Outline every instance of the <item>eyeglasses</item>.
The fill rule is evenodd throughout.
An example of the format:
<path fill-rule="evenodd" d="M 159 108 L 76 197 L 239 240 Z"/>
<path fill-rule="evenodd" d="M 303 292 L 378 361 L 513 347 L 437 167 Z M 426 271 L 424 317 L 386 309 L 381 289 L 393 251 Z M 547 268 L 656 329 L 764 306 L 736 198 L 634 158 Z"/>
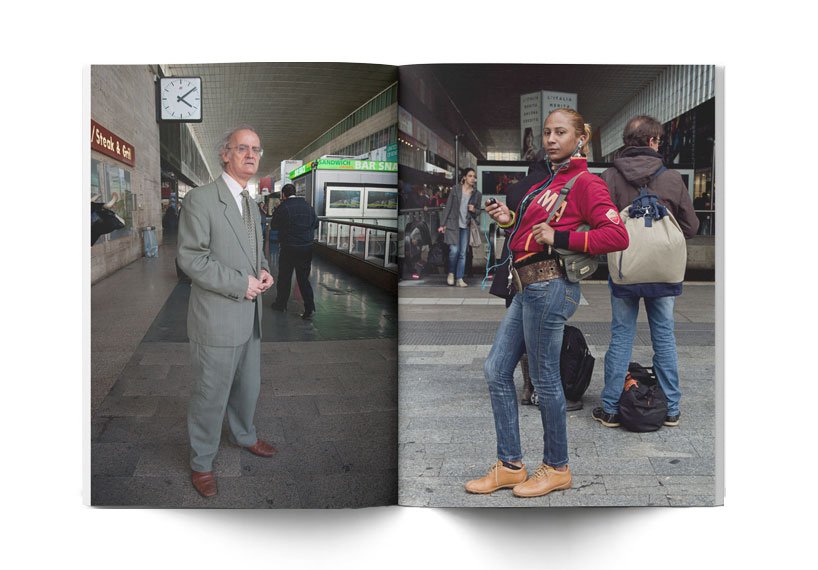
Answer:
<path fill-rule="evenodd" d="M 263 148 L 259 147 L 251 147 L 247 145 L 242 144 L 232 147 L 228 146 L 227 149 L 231 149 L 242 155 L 247 153 L 248 151 L 252 151 L 253 154 L 259 156 L 257 157 L 262 157 L 264 152 Z"/>
<path fill-rule="evenodd" d="M 656 141 L 656 144 L 661 145 L 662 143 L 662 139 L 658 137 L 652 137 L 652 139 Z"/>

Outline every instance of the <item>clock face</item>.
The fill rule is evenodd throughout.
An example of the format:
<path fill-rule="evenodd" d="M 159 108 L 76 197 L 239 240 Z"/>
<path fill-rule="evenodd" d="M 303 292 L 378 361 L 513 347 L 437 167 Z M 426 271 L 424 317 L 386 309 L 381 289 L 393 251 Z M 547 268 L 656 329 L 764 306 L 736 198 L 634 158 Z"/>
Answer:
<path fill-rule="evenodd" d="M 185 122 L 202 122 L 202 104 L 201 77 L 164 77 L 159 79 L 159 89 L 157 103 L 161 120 Z"/>

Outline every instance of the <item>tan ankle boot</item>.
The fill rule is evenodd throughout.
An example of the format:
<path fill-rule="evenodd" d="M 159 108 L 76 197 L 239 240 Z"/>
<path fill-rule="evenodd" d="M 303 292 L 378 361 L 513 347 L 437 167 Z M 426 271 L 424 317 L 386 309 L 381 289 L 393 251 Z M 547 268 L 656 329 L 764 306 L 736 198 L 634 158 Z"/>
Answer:
<path fill-rule="evenodd" d="M 513 495 L 520 497 L 536 497 L 545 495 L 556 490 L 562 490 L 571 488 L 572 482 L 572 478 L 570 467 L 563 471 L 558 471 L 554 468 L 543 463 L 528 480 L 518 485 L 513 488 Z"/>
<path fill-rule="evenodd" d="M 490 493 L 502 488 L 509 488 L 514 487 L 520 483 L 524 482 L 527 476 L 527 472 L 524 465 L 519 470 L 507 469 L 499 459 L 490 469 L 486 475 L 482 478 L 468 481 L 465 485 L 465 489 L 471 493 L 485 494 Z"/>

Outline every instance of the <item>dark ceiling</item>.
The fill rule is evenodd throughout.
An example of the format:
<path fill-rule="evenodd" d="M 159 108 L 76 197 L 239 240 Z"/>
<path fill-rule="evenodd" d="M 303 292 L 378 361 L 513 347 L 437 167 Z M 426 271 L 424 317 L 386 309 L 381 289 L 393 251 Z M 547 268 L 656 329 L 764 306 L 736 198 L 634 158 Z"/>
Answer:
<path fill-rule="evenodd" d="M 406 70 L 426 82 L 438 82 L 485 147 L 494 146 L 491 129 L 517 129 L 520 123 L 520 95 L 544 90 L 578 93 L 578 110 L 594 128 L 602 126 L 648 84 L 659 76 L 669 66 L 633 65 L 559 65 L 507 64 L 438 64 L 411 66 Z M 401 82 L 405 78 L 401 72 Z"/>
<path fill-rule="evenodd" d="M 220 135 L 233 126 L 243 123 L 253 124 L 259 131 L 265 151 L 259 174 L 268 175 L 278 169 L 280 161 L 291 157 L 343 118 L 398 79 L 397 67 L 346 63 L 224 63 L 220 64 L 167 64 L 162 67 L 169 76 L 200 75 L 204 82 L 204 122 L 190 125 L 212 172 L 219 173 L 214 146 Z M 462 129 L 456 123 L 464 120 L 475 133 L 480 150 L 496 146 L 491 131 L 518 129 L 520 95 L 541 90 L 577 92 L 580 111 L 594 127 L 601 126 L 668 66 L 478 64 L 437 64 L 401 67 L 399 90 L 401 105 L 410 110 L 418 105 L 411 83 L 416 81 L 432 93 L 439 109 L 426 110 L 426 120 L 453 131 Z"/>
<path fill-rule="evenodd" d="M 259 176 L 265 176 L 277 171 L 282 160 L 289 159 L 351 113 L 397 80 L 397 68 L 390 66 L 352 63 L 221 63 L 217 64 L 164 64 L 166 75 L 203 77 L 203 122 L 190 124 L 212 173 L 219 174 L 220 167 L 215 150 L 216 143 L 225 132 L 241 124 L 252 124 L 259 134 L 265 151 L 260 165 Z"/>

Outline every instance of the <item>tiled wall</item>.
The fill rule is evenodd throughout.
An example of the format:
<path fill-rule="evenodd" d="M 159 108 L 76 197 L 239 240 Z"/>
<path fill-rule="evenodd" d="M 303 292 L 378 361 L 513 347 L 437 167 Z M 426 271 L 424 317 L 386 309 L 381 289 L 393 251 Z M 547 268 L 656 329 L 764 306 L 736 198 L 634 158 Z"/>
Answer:
<path fill-rule="evenodd" d="M 136 207 L 133 213 L 133 228 L 127 236 L 109 240 L 107 236 L 102 236 L 91 249 L 91 283 L 96 282 L 144 255 L 142 227 L 154 225 L 160 244 L 162 237 L 161 210 L 161 183 L 159 130 L 155 114 L 154 67 L 145 65 L 132 66 L 91 66 L 91 118 L 120 138 L 132 144 L 135 150 L 136 164 L 132 167 L 96 152 L 91 152 L 92 158 L 127 169 L 131 174 L 131 190 L 136 196 Z M 89 196 L 89 188 L 83 188 L 83 196 Z"/>

